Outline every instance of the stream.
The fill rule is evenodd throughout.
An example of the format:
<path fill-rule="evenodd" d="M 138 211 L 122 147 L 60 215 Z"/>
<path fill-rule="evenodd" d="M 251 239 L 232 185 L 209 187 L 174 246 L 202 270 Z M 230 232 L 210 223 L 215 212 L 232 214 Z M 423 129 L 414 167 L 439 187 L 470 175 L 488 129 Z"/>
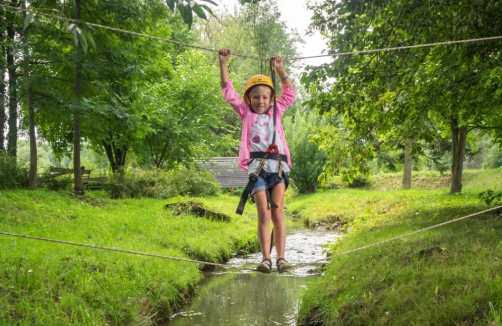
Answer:
<path fill-rule="evenodd" d="M 315 278 L 316 271 L 321 265 L 305 265 L 281 274 L 277 273 L 275 265 L 275 248 L 272 253 L 274 263 L 273 272 L 269 274 L 233 269 L 218 268 L 206 274 L 191 302 L 184 310 L 171 317 L 171 319 L 165 326 L 201 325 L 206 326 L 288 325 L 296 325 L 296 319 L 300 296 L 309 283 Z M 288 233 L 286 241 L 286 258 L 293 263 L 307 263 L 324 258 L 322 245 L 336 241 L 340 234 L 333 231 L 301 229 L 293 229 Z M 257 253 L 242 257 L 235 257 L 226 264 L 253 268 L 261 259 L 261 253 Z"/>

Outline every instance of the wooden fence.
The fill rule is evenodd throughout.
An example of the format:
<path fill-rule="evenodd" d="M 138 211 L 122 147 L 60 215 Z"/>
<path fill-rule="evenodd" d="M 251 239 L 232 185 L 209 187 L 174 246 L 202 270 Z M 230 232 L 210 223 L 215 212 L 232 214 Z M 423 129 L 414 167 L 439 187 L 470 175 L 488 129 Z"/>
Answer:
<path fill-rule="evenodd" d="M 212 171 L 216 178 L 223 188 L 236 188 L 245 187 L 248 182 L 248 175 L 247 171 L 242 170 L 238 165 L 238 157 L 217 157 L 205 162 L 199 162 L 202 166 Z"/>

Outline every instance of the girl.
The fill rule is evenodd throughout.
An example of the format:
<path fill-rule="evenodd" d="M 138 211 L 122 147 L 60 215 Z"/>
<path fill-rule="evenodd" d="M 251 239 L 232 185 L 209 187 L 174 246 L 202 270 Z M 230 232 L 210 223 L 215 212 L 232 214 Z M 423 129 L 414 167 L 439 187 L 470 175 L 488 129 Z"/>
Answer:
<path fill-rule="evenodd" d="M 219 54 L 221 84 L 224 100 L 231 105 L 240 117 L 242 122 L 242 134 L 239 155 L 239 166 L 253 175 L 262 168 L 251 193 L 256 204 L 258 217 L 258 237 L 263 259 L 256 269 L 262 272 L 269 273 L 272 269 L 272 263 L 270 255 L 271 242 L 269 224 L 271 219 L 274 226 L 273 236 L 277 254 L 276 263 L 278 271 L 282 273 L 293 266 L 284 259 L 286 231 L 283 208 L 284 196 L 286 188 L 285 180 L 291 166 L 290 153 L 286 143 L 280 117 L 292 104 L 296 98 L 295 88 L 285 71 L 283 67 L 283 61 L 281 57 L 274 57 L 275 67 L 281 81 L 283 91 L 277 102 L 277 121 L 274 129 L 273 107 L 275 92 L 272 82 L 267 76 L 257 75 L 248 79 L 244 90 L 243 99 L 234 91 L 232 83 L 229 78 L 227 64 L 231 54 L 231 49 L 220 49 Z M 275 151 L 282 155 L 274 156 L 284 159 L 267 159 L 264 165 L 260 165 L 261 159 L 255 159 L 268 150 L 274 138 L 274 132 L 277 146 Z M 272 202 L 272 208 L 268 209 L 268 202 Z"/>

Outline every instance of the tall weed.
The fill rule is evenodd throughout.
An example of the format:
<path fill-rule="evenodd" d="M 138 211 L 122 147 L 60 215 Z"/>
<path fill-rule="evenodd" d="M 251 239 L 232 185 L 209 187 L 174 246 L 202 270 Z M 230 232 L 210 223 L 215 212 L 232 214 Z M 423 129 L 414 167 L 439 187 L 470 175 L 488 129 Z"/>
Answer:
<path fill-rule="evenodd" d="M 501 326 L 502 324 L 502 309 L 498 308 L 498 309 L 490 302 L 489 304 L 490 310 L 489 314 L 485 315 L 485 318 L 487 322 L 487 325 L 492 326 Z"/>

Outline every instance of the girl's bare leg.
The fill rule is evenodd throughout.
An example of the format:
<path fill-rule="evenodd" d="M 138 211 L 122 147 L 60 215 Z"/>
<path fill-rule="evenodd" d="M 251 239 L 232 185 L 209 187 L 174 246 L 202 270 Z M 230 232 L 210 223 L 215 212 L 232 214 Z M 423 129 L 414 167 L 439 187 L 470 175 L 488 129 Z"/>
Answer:
<path fill-rule="evenodd" d="M 284 257 L 285 253 L 286 231 L 284 216 L 284 209 L 285 183 L 278 183 L 272 190 L 272 199 L 274 203 L 279 207 L 277 208 L 271 208 L 271 217 L 274 227 L 274 242 L 276 249 L 277 258 Z"/>
<path fill-rule="evenodd" d="M 271 246 L 270 230 L 269 226 L 271 218 L 271 212 L 268 208 L 267 196 L 265 191 L 260 191 L 254 194 L 254 199 L 256 204 L 258 216 L 258 238 L 260 245 L 261 251 L 263 258 L 270 258 L 270 244 Z"/>

